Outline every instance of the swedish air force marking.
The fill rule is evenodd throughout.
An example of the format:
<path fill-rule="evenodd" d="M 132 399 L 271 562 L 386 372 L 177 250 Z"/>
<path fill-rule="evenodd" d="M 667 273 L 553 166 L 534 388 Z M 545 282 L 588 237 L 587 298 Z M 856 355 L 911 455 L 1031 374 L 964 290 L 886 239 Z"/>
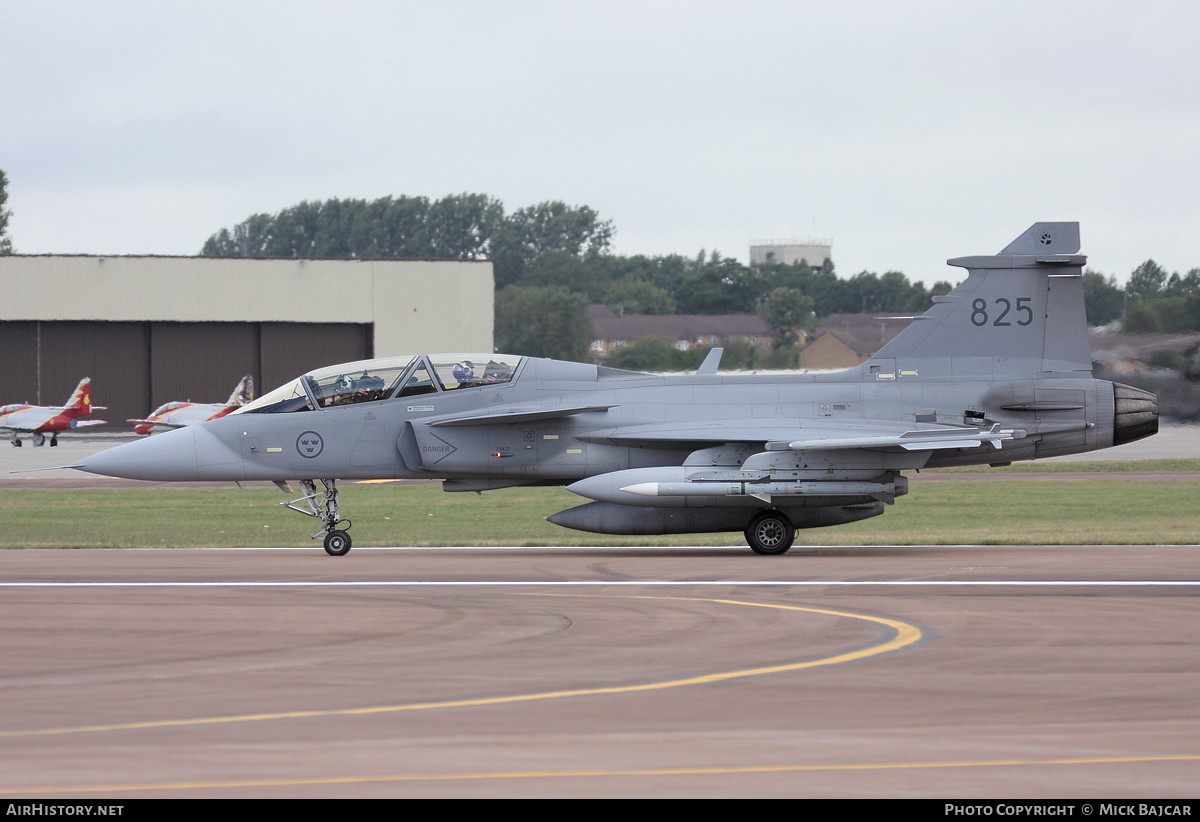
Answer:
<path fill-rule="evenodd" d="M 317 432 L 311 431 L 307 431 L 299 435 L 296 444 L 297 450 L 300 455 L 305 458 L 311 459 L 320 455 L 323 449 L 323 439 Z"/>

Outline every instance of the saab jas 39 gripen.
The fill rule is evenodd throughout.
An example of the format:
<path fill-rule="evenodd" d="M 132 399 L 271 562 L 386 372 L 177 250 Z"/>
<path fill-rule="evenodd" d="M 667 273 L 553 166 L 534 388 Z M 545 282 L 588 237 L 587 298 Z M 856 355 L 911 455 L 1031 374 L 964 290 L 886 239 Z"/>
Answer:
<path fill-rule="evenodd" d="M 967 278 L 867 361 L 844 372 L 784 375 L 717 374 L 720 352 L 715 348 L 695 374 L 659 376 L 578 363 L 495 354 L 410 356 L 357 362 L 312 371 L 225 417 L 111 449 L 70 467 L 98 474 L 158 481 L 271 480 L 288 492 L 288 480 L 298 478 L 304 494 L 284 505 L 322 520 L 326 552 L 343 555 L 352 544 L 340 515 L 337 479 L 437 478 L 446 491 L 480 491 L 516 486 L 559 485 L 594 501 L 553 514 L 549 521 L 569 528 L 608 534 L 648 535 L 741 530 L 757 554 L 782 554 L 791 547 L 796 529 L 836 525 L 879 515 L 908 489 L 904 471 L 940 466 L 989 465 L 1095 450 L 1150 436 L 1158 430 L 1158 398 L 1148 392 L 1093 378 L 1084 306 L 1078 223 L 1037 223 L 997 255 L 954 258 L 948 264 L 967 269 Z"/>

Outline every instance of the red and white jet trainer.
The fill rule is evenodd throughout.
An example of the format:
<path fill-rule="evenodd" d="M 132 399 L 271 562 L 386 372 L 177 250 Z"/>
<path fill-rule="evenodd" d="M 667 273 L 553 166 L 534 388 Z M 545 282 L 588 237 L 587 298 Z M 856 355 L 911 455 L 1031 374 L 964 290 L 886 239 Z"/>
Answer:
<path fill-rule="evenodd" d="M 17 447 L 23 445 L 17 435 L 22 432 L 32 432 L 32 444 L 36 447 L 44 445 L 46 432 L 51 434 L 51 446 L 57 446 L 57 432 L 66 430 L 105 424 L 104 420 L 80 419 L 89 416 L 93 410 L 106 410 L 102 407 L 92 407 L 91 402 L 90 378 L 85 377 L 80 382 L 66 405 L 62 407 L 46 407 L 23 404 L 13 404 L 0 407 L 0 431 L 10 431 L 12 444 Z"/>
<path fill-rule="evenodd" d="M 136 423 L 135 432 L 140 435 L 193 425 L 226 416 L 238 408 L 253 400 L 253 379 L 247 374 L 239 383 L 225 404 L 203 404 L 186 401 L 169 402 L 161 406 L 145 419 L 130 419 L 126 422 Z"/>

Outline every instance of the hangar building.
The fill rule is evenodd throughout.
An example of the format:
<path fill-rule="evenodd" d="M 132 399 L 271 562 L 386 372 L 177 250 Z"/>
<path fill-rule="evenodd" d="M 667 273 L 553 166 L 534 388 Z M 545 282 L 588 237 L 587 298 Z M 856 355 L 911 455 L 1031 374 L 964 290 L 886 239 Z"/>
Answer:
<path fill-rule="evenodd" d="M 415 353 L 492 352 L 494 277 L 490 261 L 296 259 L 138 256 L 0 255 L 0 404 L 19 402 L 61 406 L 84 375 L 92 378 L 93 403 L 110 409 L 96 414 L 110 423 L 105 429 L 126 427 L 125 419 L 143 417 L 168 401 L 224 402 L 243 375 L 252 375 L 258 396 L 308 370 L 345 361 Z"/>

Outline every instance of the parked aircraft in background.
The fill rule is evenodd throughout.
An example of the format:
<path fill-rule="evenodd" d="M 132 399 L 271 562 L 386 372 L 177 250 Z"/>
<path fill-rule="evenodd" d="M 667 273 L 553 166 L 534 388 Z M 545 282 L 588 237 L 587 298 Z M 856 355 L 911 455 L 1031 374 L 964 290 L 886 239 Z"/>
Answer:
<path fill-rule="evenodd" d="M 247 374 L 239 383 L 225 404 L 203 404 L 186 401 L 168 402 L 157 409 L 146 419 L 130 419 L 126 422 L 135 423 L 135 432 L 140 435 L 192 425 L 222 417 L 253 400 L 253 379 Z"/>
<path fill-rule="evenodd" d="M 32 442 L 35 447 L 44 445 L 46 433 L 51 435 L 50 446 L 57 446 L 57 433 L 61 431 L 105 424 L 103 420 L 84 419 L 95 410 L 107 410 L 103 407 L 91 406 L 91 382 L 86 376 L 78 385 L 67 404 L 62 407 L 46 407 L 23 404 L 14 404 L 0 407 L 0 431 L 11 431 L 11 443 L 18 448 L 23 444 L 17 435 L 28 432 L 32 434 Z"/>
<path fill-rule="evenodd" d="M 325 550 L 337 556 L 350 550 L 349 523 L 340 518 L 337 479 L 438 478 L 446 491 L 479 491 L 513 486 L 560 485 L 595 501 L 554 514 L 549 521 L 586 532 L 641 535 L 742 530 L 755 553 L 780 555 L 790 549 L 796 529 L 842 524 L 878 515 L 908 490 L 903 471 L 954 465 L 992 465 L 1100 449 L 1149 436 L 1158 430 L 1158 399 L 1148 392 L 1093 378 L 1081 281 L 1078 223 L 1037 223 L 995 256 L 962 257 L 948 262 L 968 270 L 968 278 L 862 365 L 832 374 L 718 375 L 719 349 L 714 350 L 694 375 L 659 375 L 623 371 L 586 364 L 492 354 L 415 356 L 357 362 L 313 371 L 223 418 L 102 452 L 69 467 L 98 474 L 156 481 L 271 479 L 288 492 L 287 480 L 298 478 L 305 493 L 284 505 L 322 520 Z"/>

